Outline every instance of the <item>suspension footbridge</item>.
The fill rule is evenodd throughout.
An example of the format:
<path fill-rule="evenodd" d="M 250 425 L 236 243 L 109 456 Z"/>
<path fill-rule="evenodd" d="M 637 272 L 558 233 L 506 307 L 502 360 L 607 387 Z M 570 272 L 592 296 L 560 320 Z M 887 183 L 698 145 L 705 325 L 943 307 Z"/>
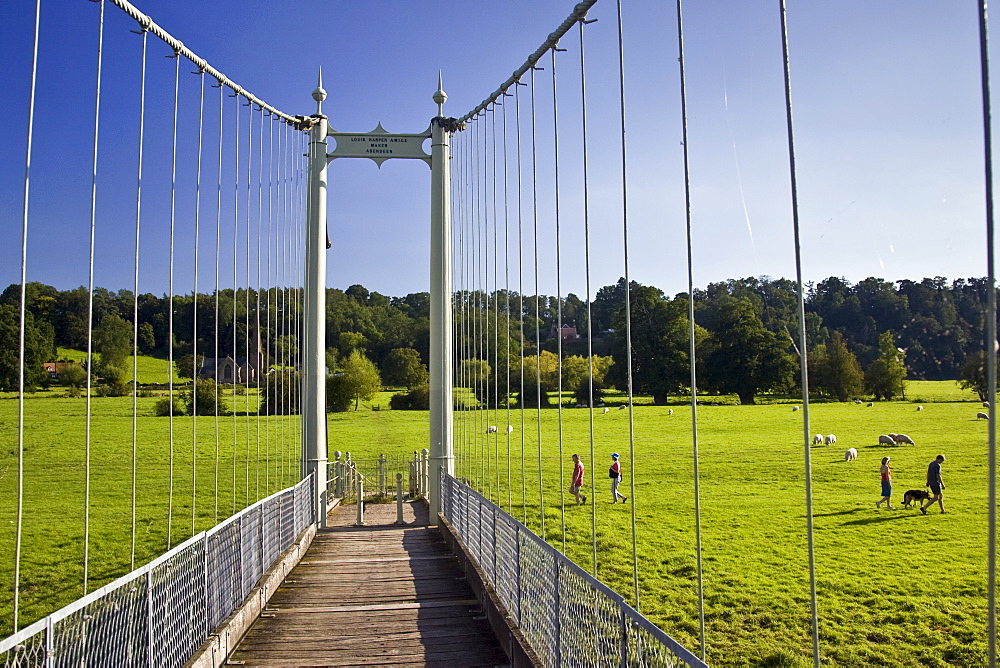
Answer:
<path fill-rule="evenodd" d="M 0 658 L 5 666 L 429 665 L 666 666 L 766 662 L 851 663 L 824 624 L 843 622 L 840 610 L 824 616 L 824 594 L 850 587 L 828 574 L 842 557 L 826 538 L 813 484 L 833 476 L 830 461 L 815 462 L 808 353 L 829 334 L 807 315 L 800 203 L 789 30 L 785 0 L 774 3 L 781 79 L 782 166 L 787 184 L 790 279 L 785 299 L 756 295 L 766 308 L 789 316 L 732 359 L 732 369 L 777 339 L 796 421 L 774 429 L 790 467 L 775 474 L 797 490 L 794 504 L 777 505 L 775 524 L 794 523 L 794 539 L 766 561 L 769 582 L 796 624 L 755 657 L 730 652 L 718 630 L 737 621 L 715 582 L 731 591 L 754 584 L 736 560 L 720 567 L 705 546 L 703 521 L 737 526 L 731 512 L 743 488 L 706 509 L 703 461 L 699 367 L 709 347 L 701 319 L 725 320 L 723 312 L 696 311 L 693 190 L 685 43 L 685 7 L 678 0 L 670 17 L 678 74 L 678 202 L 673 245 L 683 247 L 685 291 L 672 300 L 635 282 L 629 252 L 664 240 L 636 234 L 636 200 L 650 199 L 647 164 L 630 156 L 645 143 L 626 132 L 626 118 L 655 114 L 644 95 L 632 96 L 625 80 L 630 39 L 627 2 L 581 1 L 494 91 L 463 115 L 449 116 L 445 77 L 439 72 L 429 124 L 409 133 L 338 130 L 321 71 L 308 110 L 289 114 L 244 88 L 128 0 L 81 1 L 93 26 L 94 82 L 87 142 L 67 142 L 83 169 L 67 176 L 63 199 L 46 196 L 53 165 L 37 147 L 60 114 L 37 104 L 56 45 L 46 39 L 46 10 L 37 1 L 26 81 L 23 168 L 16 214 L 5 213 L 4 241 L 20 247 L 20 278 L 0 299 L 11 320 L 10 426 L 4 425 L 3 511 L 9 519 L 0 574 L 10 585 Z M 330 407 L 359 401 L 352 374 L 369 331 L 357 311 L 330 316 L 327 256 L 345 264 L 327 230 L 331 164 L 352 159 L 422 162 L 430 167 L 430 290 L 425 303 L 405 305 L 425 319 L 426 405 L 419 452 L 368 458 L 373 449 L 406 451 L 391 433 L 373 445 L 331 420 Z M 996 666 L 995 585 L 996 355 L 986 355 L 984 479 L 976 481 L 988 507 L 971 559 L 978 632 L 965 642 Z M 86 285 L 68 297 L 30 278 L 38 268 L 28 248 L 69 210 L 87 232 Z M 977 308 L 985 341 L 996 342 L 988 26 L 985 3 L 976 2 L 984 169 L 985 286 Z M 689 429 L 658 421 L 656 431 L 636 423 L 642 393 L 659 399 L 680 394 Z M 592 282 L 593 266 L 617 261 L 616 310 L 607 313 Z M 67 395 L 42 404 L 30 394 L 71 366 L 81 370 Z M 683 488 L 677 541 L 659 476 L 664 465 L 672 490 Z M 613 453 L 614 511 L 609 513 L 600 462 Z M 651 453 L 663 443 L 684 462 L 682 475 Z M 130 282 L 115 293 L 99 286 L 125 264 Z M 757 260 L 746 196 L 739 182 L 751 252 Z M 719 330 L 735 334 L 748 320 L 739 313 Z M 364 298 L 389 321 L 387 297 Z M 353 346 L 332 347 L 330 328 L 347 335 Z M 115 40 L 127 45 L 128 59 L 104 53 Z M 716 554 L 742 549 L 716 538 Z M 772 618 L 756 613 L 751 623 L 769 629 Z M 732 390 L 751 404 L 755 388 Z M 882 645 L 890 637 L 869 632 L 868 642 Z M 621 394 L 606 399 L 605 377 Z M 46 452 L 68 453 L 54 467 Z"/>

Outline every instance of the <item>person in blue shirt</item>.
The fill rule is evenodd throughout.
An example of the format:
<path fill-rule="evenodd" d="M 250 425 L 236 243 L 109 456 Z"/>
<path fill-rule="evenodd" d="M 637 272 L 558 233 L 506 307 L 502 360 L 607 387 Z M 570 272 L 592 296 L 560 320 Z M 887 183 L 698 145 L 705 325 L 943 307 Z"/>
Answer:
<path fill-rule="evenodd" d="M 926 515 L 927 509 L 936 501 L 938 503 L 942 513 L 946 513 L 943 504 L 943 491 L 945 488 L 941 474 L 941 465 L 945 460 L 945 455 L 939 454 L 929 465 L 927 473 L 927 485 L 931 490 L 933 496 L 925 505 L 921 506 L 921 512 Z"/>

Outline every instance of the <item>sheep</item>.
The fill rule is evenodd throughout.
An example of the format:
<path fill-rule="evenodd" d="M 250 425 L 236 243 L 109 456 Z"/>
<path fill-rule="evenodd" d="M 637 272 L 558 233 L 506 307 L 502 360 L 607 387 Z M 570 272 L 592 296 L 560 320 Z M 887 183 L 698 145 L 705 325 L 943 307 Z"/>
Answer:
<path fill-rule="evenodd" d="M 887 434 L 893 441 L 895 443 L 898 436 L 899 435 L 894 433 L 890 433 L 888 434 Z"/>
<path fill-rule="evenodd" d="M 873 407 L 873 402 L 867 402 L 866 407 Z"/>
<path fill-rule="evenodd" d="M 514 429 L 512 425 L 508 425 L 507 428 L 507 434 L 511 434 L 514 430 Z"/>
<path fill-rule="evenodd" d="M 606 414 L 610 412 L 610 409 L 606 407 L 604 408 L 603 409 L 602 414 Z"/>
<path fill-rule="evenodd" d="M 813 438 L 813 445 L 819 445 L 823 443 L 824 439 L 823 435 L 821 434 L 816 434 Z"/>
<path fill-rule="evenodd" d="M 977 420 L 985 419 L 988 420 L 990 416 L 986 413 L 982 412 L 978 412 L 977 415 Z"/>
<path fill-rule="evenodd" d="M 859 405 L 863 403 L 862 402 L 860 399 L 856 399 L 855 398 L 854 403 Z"/>
<path fill-rule="evenodd" d="M 498 427 L 493 425 L 489 425 L 486 432 L 487 434 L 494 433 L 498 433 Z"/>
<path fill-rule="evenodd" d="M 988 401 L 984 401 L 981 405 L 985 408 L 989 408 L 990 407 L 990 403 Z"/>
<path fill-rule="evenodd" d="M 918 405 L 916 408 L 916 409 L 918 412 L 923 410 L 923 406 L 922 405 Z"/>
<path fill-rule="evenodd" d="M 849 448 L 845 453 L 845 461 L 852 461 L 856 460 L 858 454 L 856 448 Z"/>
<path fill-rule="evenodd" d="M 618 410 L 624 410 L 628 407 L 627 406 L 623 404 L 621 405 L 620 405 Z"/>
<path fill-rule="evenodd" d="M 883 444 L 892 445 L 897 445 L 894 439 L 888 435 L 880 435 L 878 438 L 879 445 Z"/>
<path fill-rule="evenodd" d="M 911 445 L 915 445 L 914 441 L 908 436 L 904 434 L 897 434 L 893 437 L 897 445 L 903 443 Z"/>
<path fill-rule="evenodd" d="M 800 407 L 796 405 L 792 407 L 792 411 L 795 412 L 800 410 Z"/>
<path fill-rule="evenodd" d="M 668 409 L 668 416 L 673 415 L 673 409 L 671 408 L 672 409 Z"/>
<path fill-rule="evenodd" d="M 837 440 L 835 435 L 834 434 L 830 434 L 825 437 L 825 444 L 827 445 L 831 445 L 836 444 Z"/>

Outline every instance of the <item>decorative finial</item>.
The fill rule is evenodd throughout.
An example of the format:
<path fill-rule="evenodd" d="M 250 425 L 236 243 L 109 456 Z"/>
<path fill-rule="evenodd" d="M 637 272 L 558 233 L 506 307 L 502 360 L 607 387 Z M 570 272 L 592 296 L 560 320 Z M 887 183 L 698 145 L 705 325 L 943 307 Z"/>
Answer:
<path fill-rule="evenodd" d="M 327 98 L 327 93 L 323 87 L 322 82 L 322 69 L 320 66 L 319 70 L 317 88 L 312 93 L 312 97 L 317 103 L 317 108 L 316 115 L 321 116 L 322 114 L 322 102 Z"/>
<path fill-rule="evenodd" d="M 443 89 L 442 74 L 439 69 L 439 75 L 438 90 L 434 93 L 433 98 L 434 102 L 438 104 L 438 117 L 443 117 L 443 105 L 446 101 L 448 97 Z"/>

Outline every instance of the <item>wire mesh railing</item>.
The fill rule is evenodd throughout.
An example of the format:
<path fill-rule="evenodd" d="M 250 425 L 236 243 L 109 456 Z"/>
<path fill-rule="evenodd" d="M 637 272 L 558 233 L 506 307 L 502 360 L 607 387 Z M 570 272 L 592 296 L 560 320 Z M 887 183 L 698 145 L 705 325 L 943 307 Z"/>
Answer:
<path fill-rule="evenodd" d="M 166 667 L 183 665 L 226 617 L 236 610 L 277 557 L 296 540 L 309 525 L 315 522 L 313 479 L 311 475 L 303 481 L 262 500 L 207 531 L 199 533 L 148 564 L 70 604 L 0 642 L 0 665 L 12 668 L 145 665 Z"/>
<path fill-rule="evenodd" d="M 707 665 L 625 602 L 623 598 L 577 565 L 482 495 L 452 476 L 442 472 L 441 511 L 457 533 L 533 649 L 548 667 L 561 665 L 661 667 L 687 666 L 700 667 Z"/>
<path fill-rule="evenodd" d="M 426 450 L 414 452 L 413 457 L 401 456 L 392 456 L 383 454 L 376 458 L 353 459 L 349 453 L 335 453 L 333 458 L 327 465 L 327 486 L 328 498 L 356 497 L 358 479 L 364 480 L 364 492 L 366 496 L 391 496 L 395 494 L 397 473 L 403 474 L 407 492 L 411 497 L 426 496 L 428 484 L 429 458 Z"/>

